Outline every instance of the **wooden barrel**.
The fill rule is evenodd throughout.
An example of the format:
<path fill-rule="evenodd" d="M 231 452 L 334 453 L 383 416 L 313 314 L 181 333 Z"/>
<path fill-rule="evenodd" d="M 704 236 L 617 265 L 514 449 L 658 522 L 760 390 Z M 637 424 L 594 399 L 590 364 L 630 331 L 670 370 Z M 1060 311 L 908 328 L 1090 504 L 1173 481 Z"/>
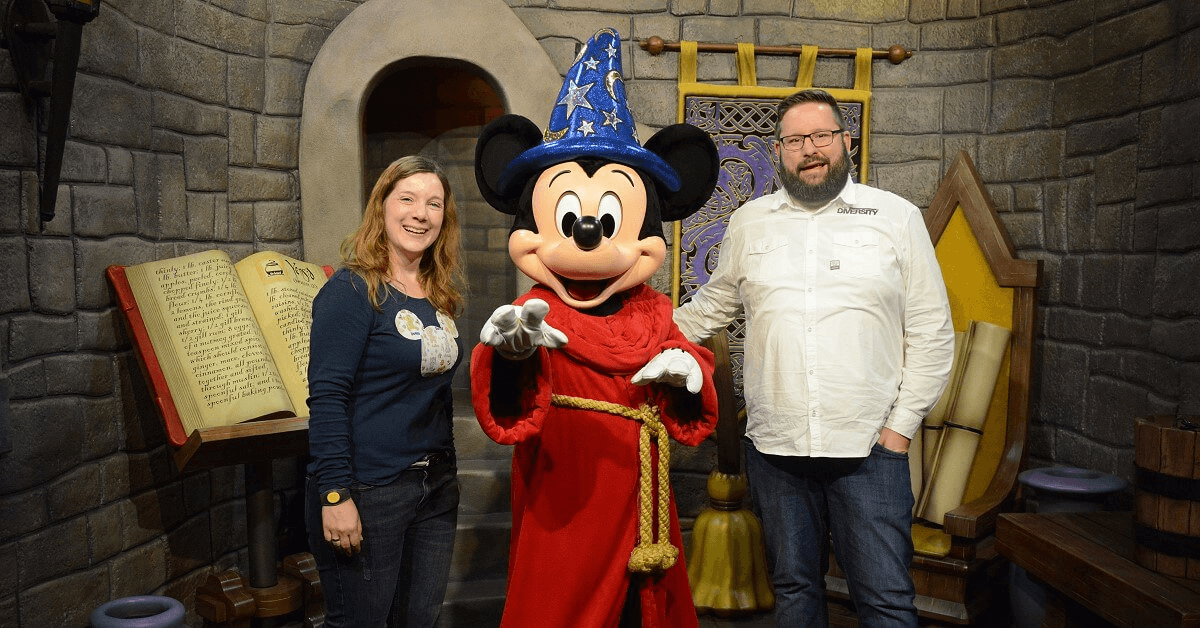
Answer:
<path fill-rule="evenodd" d="M 1153 416 L 1137 418 L 1135 429 L 1135 452 L 1136 478 L 1134 527 L 1137 562 L 1144 567 L 1169 576 L 1200 579 L 1200 450 L 1200 416 Z"/>

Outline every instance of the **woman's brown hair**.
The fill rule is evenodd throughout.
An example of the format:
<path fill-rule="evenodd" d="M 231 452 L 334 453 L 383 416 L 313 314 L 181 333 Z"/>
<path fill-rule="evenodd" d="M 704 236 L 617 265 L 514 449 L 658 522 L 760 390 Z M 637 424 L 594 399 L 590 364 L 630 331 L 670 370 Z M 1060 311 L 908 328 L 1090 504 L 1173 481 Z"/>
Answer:
<path fill-rule="evenodd" d="M 452 316 L 459 315 L 463 305 L 462 292 L 465 282 L 461 261 L 461 237 L 456 205 L 448 180 L 437 162 L 424 156 L 413 155 L 403 157 L 390 164 L 377 180 L 368 200 L 360 227 L 342 242 L 340 249 L 344 266 L 362 277 L 367 285 L 369 302 L 379 311 L 386 296 L 386 287 L 389 268 L 389 249 L 384 224 L 384 202 L 398 181 L 419 173 L 433 173 L 440 180 L 445 194 L 442 226 L 437 239 L 423 254 L 419 266 L 419 277 L 428 299 L 435 308 Z"/>

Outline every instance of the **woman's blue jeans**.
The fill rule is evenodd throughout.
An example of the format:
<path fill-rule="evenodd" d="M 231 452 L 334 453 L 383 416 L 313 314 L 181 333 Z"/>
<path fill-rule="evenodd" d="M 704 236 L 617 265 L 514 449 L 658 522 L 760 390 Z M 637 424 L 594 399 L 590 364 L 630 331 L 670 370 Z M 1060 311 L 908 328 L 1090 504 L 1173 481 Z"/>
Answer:
<path fill-rule="evenodd" d="M 908 568 L 912 558 L 911 513 L 914 504 L 907 456 L 876 445 L 868 457 L 847 459 L 775 456 L 759 453 L 749 441 L 743 441 L 752 496 L 763 522 L 767 556 L 776 595 L 776 624 L 787 628 L 828 625 L 824 578 L 828 568 L 829 540 L 832 536 L 834 553 L 847 578 L 848 588 L 862 627 L 916 626 L 915 593 Z"/>
<path fill-rule="evenodd" d="M 319 571 L 326 605 L 325 628 L 369 628 L 382 627 L 433 628 L 437 624 L 447 585 L 457 523 L 459 490 L 453 455 L 436 460 L 427 467 L 407 470 L 394 482 L 385 486 L 351 486 L 351 495 L 358 510 L 364 537 L 360 553 L 350 557 L 334 549 L 323 537 L 319 498 L 313 481 L 307 482 L 306 519 L 310 546 Z"/>

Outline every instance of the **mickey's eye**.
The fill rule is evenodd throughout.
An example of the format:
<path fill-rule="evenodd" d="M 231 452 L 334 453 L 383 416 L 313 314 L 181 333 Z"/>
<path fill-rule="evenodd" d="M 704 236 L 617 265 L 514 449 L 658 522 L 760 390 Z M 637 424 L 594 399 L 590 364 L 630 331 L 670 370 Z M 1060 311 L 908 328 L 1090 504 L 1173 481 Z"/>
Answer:
<path fill-rule="evenodd" d="M 581 203 L 579 198 L 575 193 L 567 192 L 559 200 L 556 208 L 555 219 L 561 237 L 570 239 L 573 225 L 579 218 L 581 214 Z"/>
<path fill-rule="evenodd" d="M 619 197 L 612 193 L 607 193 L 602 196 L 599 204 L 598 213 L 598 218 L 602 225 L 605 237 L 611 238 L 620 228 L 622 217 L 622 206 Z"/>

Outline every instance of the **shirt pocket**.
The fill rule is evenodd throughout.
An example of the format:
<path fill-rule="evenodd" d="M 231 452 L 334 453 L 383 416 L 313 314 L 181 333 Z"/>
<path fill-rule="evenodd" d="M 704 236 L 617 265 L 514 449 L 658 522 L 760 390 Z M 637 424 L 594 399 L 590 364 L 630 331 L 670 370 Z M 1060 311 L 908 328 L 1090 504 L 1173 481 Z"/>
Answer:
<path fill-rule="evenodd" d="M 758 239 L 750 243 L 747 248 L 747 270 L 746 277 L 748 281 L 759 283 L 769 282 L 789 275 L 792 270 L 792 265 L 788 257 L 788 240 L 783 237 L 768 237 Z"/>
<path fill-rule="evenodd" d="M 833 235 L 833 254 L 831 258 L 830 268 L 852 277 L 873 277 L 881 275 L 880 248 L 877 233 L 863 231 L 853 231 Z"/>

